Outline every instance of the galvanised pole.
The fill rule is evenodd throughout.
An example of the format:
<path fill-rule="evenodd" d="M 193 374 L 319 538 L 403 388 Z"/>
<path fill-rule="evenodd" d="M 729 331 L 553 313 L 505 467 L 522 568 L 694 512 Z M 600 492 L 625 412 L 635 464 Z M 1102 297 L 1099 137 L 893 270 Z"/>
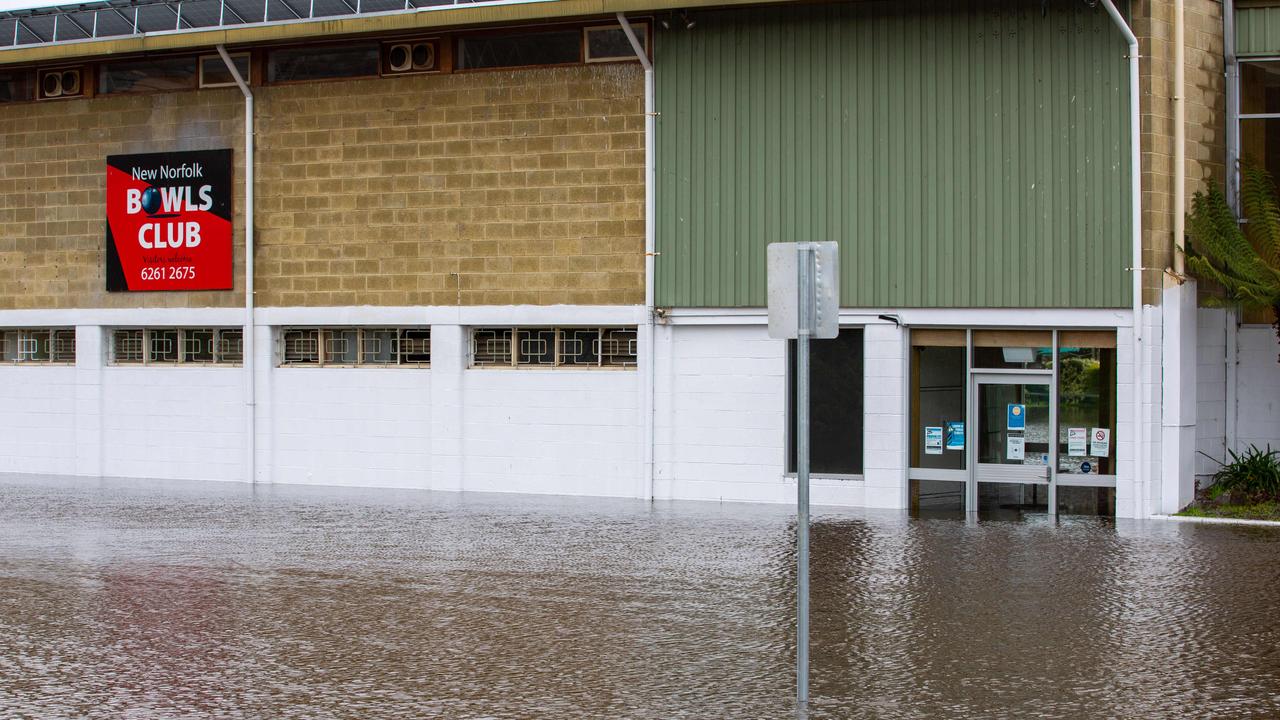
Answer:
<path fill-rule="evenodd" d="M 798 265 L 799 275 L 799 294 L 796 375 L 796 396 L 797 418 L 796 438 L 797 456 L 797 646 L 796 667 L 797 710 L 803 717 L 809 696 L 808 680 L 809 662 L 809 551 L 810 368 L 809 341 L 814 329 L 814 248 L 805 244 L 799 250 Z"/>

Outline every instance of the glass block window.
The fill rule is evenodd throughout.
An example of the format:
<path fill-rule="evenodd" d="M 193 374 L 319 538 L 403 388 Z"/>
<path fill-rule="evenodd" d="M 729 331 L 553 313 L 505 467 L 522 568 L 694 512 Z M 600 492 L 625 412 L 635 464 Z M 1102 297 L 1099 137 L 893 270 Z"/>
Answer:
<path fill-rule="evenodd" d="M 475 367 L 632 368 L 637 365 L 637 332 L 635 328 L 617 327 L 557 327 L 475 328 L 471 331 L 471 365 Z"/>

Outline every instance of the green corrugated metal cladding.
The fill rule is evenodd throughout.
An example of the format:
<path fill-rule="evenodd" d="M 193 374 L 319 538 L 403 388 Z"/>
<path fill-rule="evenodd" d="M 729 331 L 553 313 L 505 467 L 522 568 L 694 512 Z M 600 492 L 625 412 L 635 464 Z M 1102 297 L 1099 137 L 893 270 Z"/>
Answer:
<path fill-rule="evenodd" d="M 765 305 L 765 247 L 775 241 L 838 240 L 841 246 L 842 304 L 847 307 L 1128 307 L 1130 257 L 1127 47 L 1103 10 L 1075 0 L 969 2 L 910 0 L 700 12 L 659 31 L 656 49 L 658 144 L 657 303 L 677 307 L 748 307 Z"/>

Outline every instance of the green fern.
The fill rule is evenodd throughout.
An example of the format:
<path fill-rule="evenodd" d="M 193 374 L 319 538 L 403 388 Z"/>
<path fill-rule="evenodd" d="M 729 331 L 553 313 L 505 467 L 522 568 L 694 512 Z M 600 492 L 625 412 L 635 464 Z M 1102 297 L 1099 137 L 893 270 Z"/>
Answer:
<path fill-rule="evenodd" d="M 1270 308 L 1275 314 L 1276 337 L 1280 338 L 1280 212 L 1275 183 L 1268 171 L 1254 167 L 1246 167 L 1241 170 L 1240 199 L 1246 223 L 1243 232 L 1220 189 L 1212 186 L 1207 193 L 1198 193 L 1194 196 L 1188 222 L 1187 264 L 1192 274 L 1222 288 L 1224 295 L 1216 304 L 1243 306 L 1247 308 Z"/>

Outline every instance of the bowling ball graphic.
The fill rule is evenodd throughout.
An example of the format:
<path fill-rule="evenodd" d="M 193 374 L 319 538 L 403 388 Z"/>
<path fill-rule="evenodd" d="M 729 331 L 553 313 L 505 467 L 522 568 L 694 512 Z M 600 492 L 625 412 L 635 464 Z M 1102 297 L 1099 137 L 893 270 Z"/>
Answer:
<path fill-rule="evenodd" d="M 141 206 L 144 212 L 150 215 L 156 214 L 161 208 L 161 195 L 158 189 L 154 187 L 149 187 L 142 192 L 141 201 Z"/>

